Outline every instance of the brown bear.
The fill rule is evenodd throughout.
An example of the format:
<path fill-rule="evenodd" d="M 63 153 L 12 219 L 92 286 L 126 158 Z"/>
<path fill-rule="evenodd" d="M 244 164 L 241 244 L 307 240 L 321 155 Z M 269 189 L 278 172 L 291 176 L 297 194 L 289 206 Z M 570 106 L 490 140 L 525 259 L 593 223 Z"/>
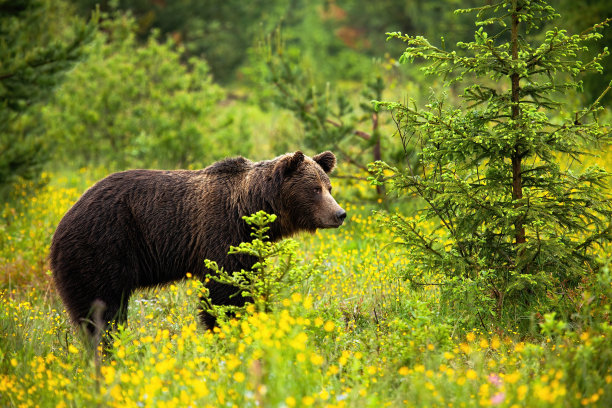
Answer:
<path fill-rule="evenodd" d="M 261 210 L 278 216 L 268 233 L 271 240 L 278 240 L 300 231 L 314 231 L 320 228 L 336 228 L 342 224 L 346 214 L 331 195 L 331 186 L 328 174 L 335 168 L 336 158 L 332 152 L 327 151 L 310 158 L 299 151 L 265 161 L 253 162 L 241 157 L 222 160 L 202 170 L 190 171 L 131 170 L 112 174 L 91 187 L 62 218 L 54 234 L 50 250 L 50 263 L 56 286 L 72 321 L 78 325 L 84 325 L 91 335 L 96 331 L 90 313 L 94 302 L 104 305 L 102 322 L 127 323 L 127 302 L 134 289 L 159 285 L 184 278 L 188 272 L 201 279 L 209 272 L 204 265 L 205 258 L 215 261 L 229 272 L 253 267 L 254 259 L 246 256 L 228 255 L 229 247 L 250 240 L 251 229 L 241 217 Z M 207 285 L 214 304 L 243 306 L 246 299 L 240 295 L 234 296 L 236 288 L 210 281 Z M 201 319 L 208 328 L 214 327 L 216 318 L 201 310 Z"/>

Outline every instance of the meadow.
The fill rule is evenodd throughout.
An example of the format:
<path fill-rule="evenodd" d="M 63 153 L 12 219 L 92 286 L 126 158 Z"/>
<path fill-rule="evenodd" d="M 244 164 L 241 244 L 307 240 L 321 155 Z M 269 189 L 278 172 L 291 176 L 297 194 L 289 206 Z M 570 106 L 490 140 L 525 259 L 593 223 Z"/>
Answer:
<path fill-rule="evenodd" d="M 0 407 L 76 407 L 93 406 L 126 407 L 357 407 L 438 406 L 553 407 L 610 406 L 612 402 L 611 335 L 606 294 L 583 292 L 579 312 L 591 323 L 572 328 L 552 316 L 532 317 L 534 330 L 528 334 L 511 327 L 490 331 L 458 327 L 449 317 L 453 312 L 440 304 L 436 285 L 415 288 L 400 276 L 409 262 L 398 245 L 393 245 L 390 233 L 371 212 L 377 206 L 342 200 L 342 186 L 338 195 L 350 218 L 341 229 L 297 236 L 302 262 L 323 258 L 321 270 L 305 282 L 289 288 L 270 313 L 256 312 L 252 307 L 210 333 L 200 326 L 197 315 L 197 282 L 187 276 L 183 282 L 138 293 L 129 304 L 129 324 L 114 334 L 108 350 L 99 358 L 87 349 L 70 323 L 56 294 L 46 260 L 50 238 L 63 213 L 105 171 L 84 169 L 73 173 L 45 174 L 50 182 L 33 196 L 16 191 L 16 199 L 1 209 L 6 223 L 2 227 L 0 261 Z M 611 290 L 609 270 L 603 272 L 600 283 Z M 369 189 L 365 183 L 352 188 Z"/>
<path fill-rule="evenodd" d="M 609 1 L 556 2 L 560 15 L 543 1 L 451 2 L 334 0 L 257 2 L 26 0 L 0 6 L 0 247 L 0 407 L 30 407 L 612 407 L 612 375 L 610 177 L 612 154 L 610 147 L 610 60 Z M 257 161 L 299 149 L 310 154 L 332 149 L 341 163 L 332 178 L 335 197 L 349 215 L 341 228 L 296 236 L 299 265 L 316 267 L 306 280 L 288 282 L 266 308 L 249 306 L 211 331 L 202 328 L 197 313 L 202 283 L 187 274 L 181 282 L 137 292 L 129 302 L 128 325 L 110 333 L 103 349 L 94 350 L 71 324 L 55 289 L 47 257 L 52 236 L 61 218 L 87 188 L 113 170 L 132 168 L 199 168 L 227 156 L 244 155 Z M 453 12 L 456 5 L 475 9 Z"/>

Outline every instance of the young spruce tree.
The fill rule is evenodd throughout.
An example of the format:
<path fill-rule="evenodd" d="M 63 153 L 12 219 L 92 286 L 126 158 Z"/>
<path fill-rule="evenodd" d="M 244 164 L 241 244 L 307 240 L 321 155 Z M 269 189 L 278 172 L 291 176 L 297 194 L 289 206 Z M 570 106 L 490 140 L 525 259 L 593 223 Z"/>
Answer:
<path fill-rule="evenodd" d="M 417 173 L 378 162 L 370 166 L 378 179 L 384 174 L 397 194 L 418 197 L 423 206 L 415 217 L 395 215 L 387 219 L 414 262 L 414 267 L 405 276 L 417 285 L 436 283 L 440 287 L 443 301 L 454 308 L 460 321 L 468 325 L 478 324 L 488 329 L 502 323 L 530 322 L 527 317 L 554 310 L 567 314 L 580 283 L 598 271 L 602 245 L 611 239 L 608 173 L 599 167 L 583 167 L 581 157 L 609 142 L 610 128 L 598 123 L 599 99 L 586 108 L 570 114 L 563 107 L 567 92 L 581 89 L 580 74 L 601 71 L 600 61 L 608 54 L 607 50 L 590 61 L 582 62 L 577 58 L 588 42 L 599 39 L 607 20 L 578 35 L 568 35 L 566 31 L 556 28 L 536 36 L 533 32 L 559 15 L 543 0 L 498 1 L 490 5 L 457 13 L 477 12 L 477 28 L 473 42 L 457 44 L 456 52 L 434 46 L 426 38 L 393 32 L 387 36 L 405 41 L 408 47 L 400 59 L 401 64 L 424 58 L 426 73 L 446 78 L 455 85 L 470 78 L 471 82 L 464 88 L 462 108 L 448 107 L 441 96 L 422 108 L 410 104 L 375 102 L 376 107 L 391 110 L 402 142 L 420 147 L 420 169 Z M 439 229 L 432 234 L 422 227 L 426 219 Z M 611 88 L 604 83 L 604 94 Z M 535 37 L 543 38 L 536 44 Z"/>

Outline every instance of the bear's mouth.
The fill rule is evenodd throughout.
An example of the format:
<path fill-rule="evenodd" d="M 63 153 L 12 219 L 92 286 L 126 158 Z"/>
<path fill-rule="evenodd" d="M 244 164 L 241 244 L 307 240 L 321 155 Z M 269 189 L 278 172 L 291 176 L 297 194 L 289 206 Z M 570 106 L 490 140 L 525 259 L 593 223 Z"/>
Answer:
<path fill-rule="evenodd" d="M 318 227 L 318 228 L 323 229 L 328 229 L 337 228 L 344 224 L 344 216 L 343 218 L 325 223 Z"/>

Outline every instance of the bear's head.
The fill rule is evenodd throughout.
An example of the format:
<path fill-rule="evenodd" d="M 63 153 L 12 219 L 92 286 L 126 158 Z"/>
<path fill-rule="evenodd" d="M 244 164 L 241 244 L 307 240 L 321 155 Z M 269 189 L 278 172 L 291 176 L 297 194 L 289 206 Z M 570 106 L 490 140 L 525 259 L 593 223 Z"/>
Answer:
<path fill-rule="evenodd" d="M 318 154 L 311 158 L 304 155 L 300 150 L 278 158 L 274 168 L 274 174 L 280 189 L 283 212 L 288 216 L 283 218 L 281 222 L 292 224 L 284 227 L 293 230 L 303 230 L 314 231 L 320 228 L 336 228 L 341 225 L 346 217 L 346 211 L 340 207 L 331 194 L 332 188 L 328 175 L 334 168 L 336 164 L 336 157 L 332 152 L 328 151 Z"/>

